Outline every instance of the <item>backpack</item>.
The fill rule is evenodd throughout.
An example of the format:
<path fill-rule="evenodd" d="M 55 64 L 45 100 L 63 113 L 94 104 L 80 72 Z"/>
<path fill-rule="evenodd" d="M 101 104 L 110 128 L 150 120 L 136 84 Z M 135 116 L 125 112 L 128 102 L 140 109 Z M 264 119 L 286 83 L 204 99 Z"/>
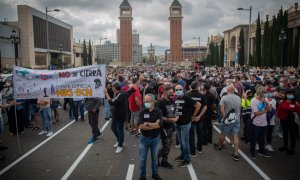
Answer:
<path fill-rule="evenodd" d="M 232 108 L 224 117 L 222 120 L 222 124 L 228 125 L 236 122 L 237 119 L 236 114 L 234 109 Z"/>

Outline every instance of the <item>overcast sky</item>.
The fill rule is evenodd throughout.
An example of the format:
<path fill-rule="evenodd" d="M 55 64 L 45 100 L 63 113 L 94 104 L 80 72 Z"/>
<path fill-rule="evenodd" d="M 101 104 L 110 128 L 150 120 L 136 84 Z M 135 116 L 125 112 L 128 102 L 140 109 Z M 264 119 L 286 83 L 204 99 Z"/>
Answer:
<path fill-rule="evenodd" d="M 16 5 L 26 4 L 44 12 L 47 5 L 49 9 L 59 8 L 62 11 L 58 13 L 50 13 L 55 17 L 73 25 L 74 36 L 76 40 L 90 39 L 94 40 L 97 45 L 100 37 L 105 37 L 114 42 L 116 41 L 116 31 L 119 27 L 119 6 L 123 0 L 0 0 L 0 18 L 2 22 L 5 17 L 10 21 L 17 21 L 17 9 Z M 282 5 L 285 10 L 298 0 L 179 0 L 183 7 L 183 38 L 184 44 L 196 42 L 193 38 L 195 36 L 201 36 L 201 44 L 206 44 L 209 35 L 218 33 L 223 34 L 223 31 L 241 24 L 247 24 L 249 21 L 249 11 L 236 11 L 238 7 L 249 8 L 252 4 L 253 10 L 252 20 L 255 20 L 259 11 L 261 13 L 261 17 L 264 21 L 266 13 L 271 16 L 279 10 Z M 147 46 L 151 43 L 158 45 L 169 46 L 169 8 L 173 0 L 128 0 L 132 7 L 133 11 L 133 29 L 136 29 L 140 35 L 140 42 L 143 46 Z"/>

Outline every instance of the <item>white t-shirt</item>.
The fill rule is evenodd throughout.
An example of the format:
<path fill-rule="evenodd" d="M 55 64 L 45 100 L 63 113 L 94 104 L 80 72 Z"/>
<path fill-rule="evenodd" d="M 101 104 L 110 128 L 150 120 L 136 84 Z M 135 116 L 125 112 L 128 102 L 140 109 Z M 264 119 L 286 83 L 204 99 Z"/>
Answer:
<path fill-rule="evenodd" d="M 268 98 L 266 98 L 266 100 L 270 105 L 273 109 L 275 109 L 276 112 L 276 100 L 272 98 L 271 99 L 269 102 Z M 275 125 L 275 114 L 270 121 L 270 125 Z"/>
<path fill-rule="evenodd" d="M 41 110 L 42 109 L 45 108 L 50 107 L 50 104 L 51 98 L 47 97 L 42 97 L 38 98 L 38 101 L 47 101 L 48 102 L 47 105 L 40 105 Z"/>

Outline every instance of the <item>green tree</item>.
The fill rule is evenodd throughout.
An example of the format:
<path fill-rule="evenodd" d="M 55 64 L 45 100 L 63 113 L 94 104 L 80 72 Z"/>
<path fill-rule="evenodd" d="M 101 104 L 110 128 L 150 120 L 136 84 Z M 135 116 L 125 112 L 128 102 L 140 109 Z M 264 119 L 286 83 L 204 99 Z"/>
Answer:
<path fill-rule="evenodd" d="M 269 38 L 268 40 L 269 36 L 269 23 L 268 19 L 267 19 L 264 25 L 264 33 L 263 38 L 262 53 L 262 65 L 264 66 L 268 66 L 269 64 L 268 56 L 269 50 L 269 43 L 268 45 Z"/>
<path fill-rule="evenodd" d="M 92 65 L 93 61 L 92 63 L 92 52 L 93 54 L 91 44 L 91 40 L 89 40 L 88 51 L 88 65 Z"/>
<path fill-rule="evenodd" d="M 239 39 L 240 46 L 238 50 L 238 58 L 240 66 L 243 66 L 245 63 L 245 55 L 244 40 L 244 31 L 242 27 L 241 29 Z"/>
<path fill-rule="evenodd" d="M 261 29 L 260 14 L 258 13 L 257 25 L 256 30 L 256 50 L 255 55 L 256 53 L 256 58 L 254 63 L 259 66 L 261 65 Z"/>
<path fill-rule="evenodd" d="M 292 65 L 295 67 L 299 66 L 298 65 L 299 55 L 299 44 L 300 38 L 299 33 L 298 33 L 295 38 L 294 45 L 294 50 L 293 48 L 294 54 L 293 52 L 294 58 L 293 58 L 294 60 Z"/>
<path fill-rule="evenodd" d="M 278 35 L 279 37 L 278 28 L 277 20 L 276 16 L 273 16 L 272 29 L 272 36 L 271 34 L 272 40 L 272 49 L 271 47 L 272 52 L 270 58 L 271 56 L 270 61 L 270 66 L 277 66 L 278 64 L 278 58 L 279 46 L 280 48 L 279 44 Z"/>
<path fill-rule="evenodd" d="M 88 64 L 88 58 L 87 53 L 86 42 L 84 38 L 83 45 L 83 52 L 82 56 L 83 60 L 83 66 L 87 66 Z"/>
<path fill-rule="evenodd" d="M 223 67 L 224 65 L 224 39 L 222 39 L 220 47 L 220 53 L 219 62 L 219 66 Z"/>

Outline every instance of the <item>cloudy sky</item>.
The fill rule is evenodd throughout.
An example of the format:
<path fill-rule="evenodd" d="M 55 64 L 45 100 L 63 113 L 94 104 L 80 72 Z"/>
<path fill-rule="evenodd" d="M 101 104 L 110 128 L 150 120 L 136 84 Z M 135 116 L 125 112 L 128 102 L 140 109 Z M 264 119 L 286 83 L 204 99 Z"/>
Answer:
<path fill-rule="evenodd" d="M 10 21 L 17 21 L 17 9 L 16 5 L 29 5 L 41 11 L 45 11 L 45 5 L 50 9 L 58 8 L 62 11 L 58 13 L 50 13 L 55 17 L 60 19 L 72 25 L 74 29 L 74 36 L 76 40 L 90 39 L 99 44 L 99 37 L 105 37 L 114 42 L 116 41 L 116 31 L 119 27 L 119 6 L 123 0 L 0 0 L 0 18 L 2 22 L 5 17 Z M 206 44 L 208 36 L 212 34 L 223 33 L 223 31 L 240 24 L 247 24 L 249 20 L 249 11 L 236 11 L 238 7 L 249 8 L 251 4 L 253 8 L 252 19 L 256 19 L 259 11 L 263 20 L 266 14 L 272 15 L 278 11 L 282 5 L 285 10 L 298 0 L 179 0 L 183 7 L 183 38 L 184 44 L 196 42 L 193 38 L 195 36 L 201 36 L 201 44 Z M 136 29 L 140 35 L 140 41 L 143 46 L 147 46 L 151 43 L 165 46 L 169 46 L 169 8 L 173 0 L 128 0 L 133 9 L 133 29 Z"/>

